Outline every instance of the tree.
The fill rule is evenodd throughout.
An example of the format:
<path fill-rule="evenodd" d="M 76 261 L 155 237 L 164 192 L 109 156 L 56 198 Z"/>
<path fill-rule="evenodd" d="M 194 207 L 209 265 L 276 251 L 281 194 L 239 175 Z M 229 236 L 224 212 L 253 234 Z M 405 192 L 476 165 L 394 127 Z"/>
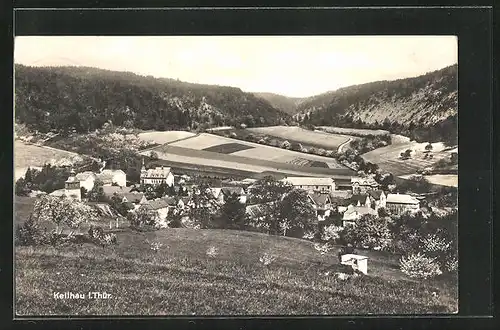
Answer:
<path fill-rule="evenodd" d="M 420 175 L 414 175 L 406 179 L 401 180 L 401 182 L 398 186 L 398 190 L 402 191 L 403 192 L 424 193 L 429 192 L 431 188 L 431 184 L 424 176 Z"/>
<path fill-rule="evenodd" d="M 155 161 L 159 159 L 158 155 L 155 151 L 151 151 L 149 155 L 150 159 L 153 161 Z"/>
<path fill-rule="evenodd" d="M 291 145 L 289 141 L 285 140 L 281 145 L 281 148 L 286 149 L 290 149 L 291 147 Z"/>
<path fill-rule="evenodd" d="M 271 176 L 267 176 L 255 182 L 249 189 L 250 198 L 249 199 L 251 204 L 260 204 L 275 201 L 279 199 L 287 193 L 291 191 L 294 188 L 290 184 L 277 180 Z"/>
<path fill-rule="evenodd" d="M 15 186 L 15 195 L 18 196 L 28 196 L 31 191 L 31 189 L 29 189 L 26 181 L 22 178 L 21 178 L 17 180 Z"/>
<path fill-rule="evenodd" d="M 106 199 L 103 188 L 103 182 L 100 180 L 96 180 L 92 189 L 87 193 L 87 197 L 89 201 L 96 202 L 102 202 L 106 200 Z"/>
<path fill-rule="evenodd" d="M 83 198 L 87 198 L 87 196 L 88 192 L 86 188 L 82 186 L 80 189 L 82 199 Z"/>
<path fill-rule="evenodd" d="M 210 188 L 207 184 L 201 184 L 197 191 L 193 194 L 191 199 L 193 206 L 189 208 L 188 215 L 192 221 L 193 221 L 197 224 L 202 228 L 209 228 L 213 225 L 213 220 L 219 210 L 220 206 L 214 196 Z"/>
<path fill-rule="evenodd" d="M 56 233 L 60 233 L 64 226 L 68 227 L 72 230 L 70 236 L 75 228 L 76 230 L 82 222 L 97 221 L 97 214 L 94 209 L 84 203 L 61 197 L 56 197 L 45 195 L 36 200 L 31 216 L 33 217 L 33 221 L 40 223 L 45 222 L 53 222 L 56 226 Z"/>
<path fill-rule="evenodd" d="M 308 193 L 306 191 L 299 189 L 293 189 L 285 194 L 275 205 L 274 219 L 270 218 L 271 222 L 270 227 L 272 234 L 277 234 L 281 231 L 286 236 L 287 231 L 298 232 L 298 231 L 303 232 L 312 229 L 312 224 L 315 219 L 315 212 L 313 206 L 308 197 Z M 301 238 L 303 233 L 299 233 Z"/>
<path fill-rule="evenodd" d="M 355 225 L 350 225 L 345 228 L 344 235 L 344 239 L 346 242 L 358 247 L 374 248 L 378 247 L 382 248 L 386 248 L 390 245 L 392 236 L 387 218 L 380 218 L 376 216 L 368 214 L 362 216 L 356 223 Z"/>
<path fill-rule="evenodd" d="M 225 202 L 221 209 L 219 218 L 221 223 L 221 225 L 225 225 L 224 228 L 230 228 L 241 229 L 243 228 L 246 214 L 246 208 L 244 204 L 240 202 L 238 194 L 231 194 L 228 196 L 226 196 Z"/>

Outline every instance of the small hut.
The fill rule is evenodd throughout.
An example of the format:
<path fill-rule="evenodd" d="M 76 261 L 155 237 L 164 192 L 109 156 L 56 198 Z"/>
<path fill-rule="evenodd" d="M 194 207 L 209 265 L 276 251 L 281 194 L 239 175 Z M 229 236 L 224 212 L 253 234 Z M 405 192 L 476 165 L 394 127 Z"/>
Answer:
<path fill-rule="evenodd" d="M 368 257 L 354 254 L 345 254 L 341 256 L 341 264 L 348 265 L 352 266 L 354 270 L 357 270 L 366 275 L 367 275 L 367 271 L 368 267 L 367 263 L 368 261 Z"/>

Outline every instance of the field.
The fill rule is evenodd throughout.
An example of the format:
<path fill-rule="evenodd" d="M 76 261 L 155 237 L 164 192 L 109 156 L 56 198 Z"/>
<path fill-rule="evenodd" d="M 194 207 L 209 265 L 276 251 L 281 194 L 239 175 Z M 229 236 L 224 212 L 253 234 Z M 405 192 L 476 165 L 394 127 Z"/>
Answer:
<path fill-rule="evenodd" d="M 321 256 L 308 241 L 248 232 L 217 230 L 174 229 L 140 233 L 126 229 L 117 232 L 119 245 L 105 249 L 89 244 L 61 247 L 15 247 L 15 310 L 17 315 L 225 315 L 375 314 L 450 313 L 457 311 L 457 288 L 455 280 L 440 278 L 419 282 L 405 278 L 397 268 L 397 257 L 383 253 L 359 251 L 369 257 L 369 275 L 342 281 L 331 275 L 325 276 L 325 270 L 334 271 L 338 265 L 335 250 L 328 256 Z M 84 293 L 87 299 L 54 299 L 54 292 Z M 109 299 L 88 299 L 87 294 L 94 291 L 112 294 Z M 277 258 L 266 267 L 258 260 L 265 252 Z M 157 253 L 150 249 L 150 242 L 163 244 Z M 213 247 L 219 252 L 213 256 L 207 255 L 207 250 Z"/>
<path fill-rule="evenodd" d="M 373 136 L 381 135 L 385 135 L 390 134 L 390 132 L 385 130 L 360 129 L 350 128 L 344 128 L 329 126 L 319 126 L 315 128 L 319 130 L 320 131 L 322 131 L 333 134 L 339 134 L 357 136 L 363 137 L 364 136 L 375 135 Z"/>
<path fill-rule="evenodd" d="M 213 152 L 221 153 L 226 154 L 230 154 L 239 151 L 248 149 L 252 149 L 252 147 L 243 144 L 237 143 L 225 143 L 227 144 L 223 144 L 217 145 L 203 149 L 203 150 Z"/>
<path fill-rule="evenodd" d="M 269 172 L 277 172 L 284 173 L 288 175 L 309 176 L 317 176 L 344 177 L 352 174 L 351 170 L 343 168 L 305 167 L 283 162 L 239 156 L 242 151 L 231 154 L 226 154 L 193 149 L 171 145 L 162 145 L 149 150 L 141 152 L 143 155 L 147 155 L 152 151 L 156 152 L 160 160 L 165 161 L 167 166 L 168 162 L 184 163 L 190 166 L 197 164 L 205 166 L 227 169 L 229 172 L 235 169 L 254 173 Z M 298 157 L 289 157 L 290 162 Z M 181 142 L 186 143 L 193 139 L 188 139 Z"/>
<path fill-rule="evenodd" d="M 349 140 L 349 136 L 340 135 L 308 130 L 299 127 L 289 126 L 274 126 L 270 127 L 266 127 L 248 128 L 247 130 L 254 133 L 277 137 L 300 143 L 328 149 L 336 150 L 339 146 Z"/>
<path fill-rule="evenodd" d="M 159 144 L 163 144 L 190 137 L 197 135 L 191 132 L 183 131 L 153 131 L 151 132 L 147 132 L 138 134 L 139 138 L 145 141 Z"/>
<path fill-rule="evenodd" d="M 450 157 L 450 151 L 444 151 L 444 146 L 438 143 L 434 144 L 434 151 L 430 153 L 433 155 L 433 159 L 424 159 L 424 150 L 426 143 L 409 142 L 407 143 L 401 143 L 380 148 L 361 155 L 365 161 L 371 162 L 376 164 L 384 171 L 389 172 L 396 176 L 415 174 L 417 170 L 431 166 L 441 159 L 448 158 Z M 404 160 L 399 158 L 400 154 L 408 149 L 414 150 L 413 151 L 410 159 Z"/>
<path fill-rule="evenodd" d="M 46 147 L 44 147 L 28 144 L 18 140 L 14 140 L 14 176 L 16 180 L 20 177 L 24 175 L 28 167 L 40 167 L 49 162 L 54 165 L 59 164 L 70 164 L 82 160 L 82 157 L 75 153 L 63 150 Z"/>
<path fill-rule="evenodd" d="M 458 175 L 454 174 L 434 174 L 432 175 L 426 175 L 424 176 L 431 184 L 438 185 L 454 187 L 458 187 Z M 412 176 L 413 175 L 409 175 L 405 176 L 401 176 L 401 178 L 406 179 Z"/>
<path fill-rule="evenodd" d="M 297 158 L 302 159 L 307 159 L 313 161 L 323 162 L 327 164 L 329 168 L 336 169 L 341 169 L 345 167 L 338 163 L 335 159 L 326 157 L 308 154 L 259 144 L 215 135 L 211 134 L 203 133 L 194 137 L 169 144 L 171 146 L 186 148 L 196 150 L 203 150 L 225 144 L 232 143 L 247 146 L 247 149 L 234 152 L 229 155 L 233 156 L 237 156 L 249 158 L 257 160 L 268 161 L 279 163 L 293 163 Z"/>

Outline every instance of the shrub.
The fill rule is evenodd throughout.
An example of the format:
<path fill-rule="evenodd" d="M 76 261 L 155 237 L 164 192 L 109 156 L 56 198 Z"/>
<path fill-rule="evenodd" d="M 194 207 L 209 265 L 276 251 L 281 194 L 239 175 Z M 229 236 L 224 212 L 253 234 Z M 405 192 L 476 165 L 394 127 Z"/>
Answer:
<path fill-rule="evenodd" d="M 15 245 L 37 245 L 41 244 L 45 242 L 47 238 L 45 232 L 42 231 L 38 223 L 31 216 L 21 225 L 17 224 L 15 234 Z"/>
<path fill-rule="evenodd" d="M 420 278 L 424 279 L 436 276 L 442 274 L 442 272 L 438 264 L 434 258 L 427 257 L 423 254 L 419 252 L 415 254 L 411 254 L 407 256 L 403 256 L 400 260 L 400 268 L 403 273 L 413 278 Z"/>

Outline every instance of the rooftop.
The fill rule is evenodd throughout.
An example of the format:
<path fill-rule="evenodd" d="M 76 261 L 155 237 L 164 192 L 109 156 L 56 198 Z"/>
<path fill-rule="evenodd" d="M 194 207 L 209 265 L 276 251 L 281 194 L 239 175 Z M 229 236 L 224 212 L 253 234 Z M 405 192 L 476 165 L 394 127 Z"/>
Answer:
<path fill-rule="evenodd" d="M 97 177 L 95 173 L 91 171 L 86 171 L 79 173 L 75 176 L 77 180 L 82 181 L 83 181 L 89 178 L 90 177 L 96 178 Z"/>
<path fill-rule="evenodd" d="M 333 184 L 334 184 L 334 180 L 332 178 L 328 177 L 287 177 L 282 180 L 296 186 L 323 186 L 327 185 L 329 186 Z"/>
<path fill-rule="evenodd" d="M 418 204 L 419 202 L 417 199 L 409 195 L 405 194 L 388 194 L 387 197 L 387 203 L 406 204 Z"/>
<path fill-rule="evenodd" d="M 359 214 L 360 216 L 369 214 L 370 215 L 378 215 L 378 212 L 371 208 L 363 206 L 354 206 L 349 208 L 344 212 L 344 216 L 349 215 L 355 213 Z"/>
<path fill-rule="evenodd" d="M 375 199 L 380 199 L 380 197 L 383 193 L 383 191 L 381 190 L 370 190 L 366 192 L 368 193 L 368 194 Z"/>
<path fill-rule="evenodd" d="M 315 204 L 315 205 L 320 206 L 324 206 L 328 203 L 331 202 L 330 198 L 328 194 L 315 193 L 309 195 Z"/>
<path fill-rule="evenodd" d="M 245 193 L 244 189 L 240 187 L 224 187 L 220 189 L 222 189 L 222 193 L 227 196 L 233 194 L 240 195 L 244 195 Z"/>
<path fill-rule="evenodd" d="M 157 168 L 147 169 L 144 174 L 142 174 L 143 177 L 152 178 L 164 178 L 168 176 L 171 171 L 171 168 L 169 167 L 155 167 Z"/>

